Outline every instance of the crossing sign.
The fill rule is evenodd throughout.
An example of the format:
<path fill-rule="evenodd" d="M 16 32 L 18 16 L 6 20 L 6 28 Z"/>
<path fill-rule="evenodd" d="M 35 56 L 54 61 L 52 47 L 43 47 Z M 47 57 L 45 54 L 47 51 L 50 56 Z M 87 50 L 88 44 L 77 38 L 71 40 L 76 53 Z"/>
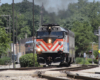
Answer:
<path fill-rule="evenodd" d="M 100 48 L 98 51 L 100 55 Z"/>

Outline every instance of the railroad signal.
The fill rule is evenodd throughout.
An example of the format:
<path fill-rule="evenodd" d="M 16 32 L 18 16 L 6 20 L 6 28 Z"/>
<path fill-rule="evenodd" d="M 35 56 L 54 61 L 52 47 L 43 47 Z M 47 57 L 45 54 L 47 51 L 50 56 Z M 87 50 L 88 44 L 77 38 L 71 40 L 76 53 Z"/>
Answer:
<path fill-rule="evenodd" d="M 90 49 L 89 53 L 91 54 L 92 52 Z"/>

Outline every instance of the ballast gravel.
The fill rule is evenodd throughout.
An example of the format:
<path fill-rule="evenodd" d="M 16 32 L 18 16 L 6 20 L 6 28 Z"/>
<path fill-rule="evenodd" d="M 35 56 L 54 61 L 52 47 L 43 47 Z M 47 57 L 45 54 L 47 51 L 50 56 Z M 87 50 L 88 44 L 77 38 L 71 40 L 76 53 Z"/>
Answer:
<path fill-rule="evenodd" d="M 15 77 L 11 77 L 5 76 L 7 77 L 0 77 L 0 80 L 49 80 L 47 79 L 41 78 L 29 76 L 21 76 Z"/>

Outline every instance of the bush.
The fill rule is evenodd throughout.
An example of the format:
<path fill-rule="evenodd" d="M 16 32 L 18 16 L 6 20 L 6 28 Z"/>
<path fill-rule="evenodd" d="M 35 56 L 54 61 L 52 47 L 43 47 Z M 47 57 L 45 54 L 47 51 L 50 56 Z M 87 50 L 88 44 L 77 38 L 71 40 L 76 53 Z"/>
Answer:
<path fill-rule="evenodd" d="M 11 59 L 8 57 L 2 57 L 4 58 L 0 58 L 0 65 L 5 65 L 10 62 Z"/>
<path fill-rule="evenodd" d="M 98 60 L 94 59 L 94 63 L 97 64 L 98 64 Z"/>
<path fill-rule="evenodd" d="M 76 64 L 80 64 L 78 63 L 82 62 L 83 58 L 77 57 L 75 61 L 76 61 Z"/>
<path fill-rule="evenodd" d="M 33 60 L 33 53 L 28 53 L 30 54 L 26 54 L 20 57 L 20 59 L 19 59 L 21 67 L 33 67 L 34 65 Z M 37 54 L 34 55 L 35 57 L 35 65 L 37 68 L 38 64 L 37 59 Z"/>
<path fill-rule="evenodd" d="M 89 59 L 89 58 L 84 61 L 84 58 L 77 57 L 76 60 L 76 64 L 83 64 L 88 65 L 86 64 L 91 64 L 91 60 L 93 59 Z"/>
<path fill-rule="evenodd" d="M 91 58 L 87 58 L 87 61 L 90 63 L 92 63 L 92 59 Z"/>
<path fill-rule="evenodd" d="M 81 64 L 85 64 L 86 65 L 91 64 L 91 62 L 90 64 L 88 60 L 83 61 L 85 60 L 83 58 L 82 62 L 79 63 Z"/>

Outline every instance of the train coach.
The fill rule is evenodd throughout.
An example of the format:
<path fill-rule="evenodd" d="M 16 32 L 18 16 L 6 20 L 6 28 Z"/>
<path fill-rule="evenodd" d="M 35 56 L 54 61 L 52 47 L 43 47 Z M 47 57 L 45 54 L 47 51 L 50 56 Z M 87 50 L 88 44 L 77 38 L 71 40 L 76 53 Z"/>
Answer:
<path fill-rule="evenodd" d="M 25 51 L 26 55 L 28 53 L 33 53 L 33 41 L 31 40 L 32 41 L 27 41 L 25 44 Z"/>
<path fill-rule="evenodd" d="M 65 29 L 59 26 L 60 25 L 55 25 L 49 24 L 47 25 L 42 25 L 37 31 L 36 40 L 37 44 L 36 42 L 36 47 L 37 59 L 39 63 L 46 63 L 48 65 L 52 63 L 53 61 L 53 63 L 60 62 L 61 64 L 64 63 L 68 63 L 70 65 L 71 62 L 74 62 L 75 56 L 75 36 L 73 32 L 67 29 Z"/>

